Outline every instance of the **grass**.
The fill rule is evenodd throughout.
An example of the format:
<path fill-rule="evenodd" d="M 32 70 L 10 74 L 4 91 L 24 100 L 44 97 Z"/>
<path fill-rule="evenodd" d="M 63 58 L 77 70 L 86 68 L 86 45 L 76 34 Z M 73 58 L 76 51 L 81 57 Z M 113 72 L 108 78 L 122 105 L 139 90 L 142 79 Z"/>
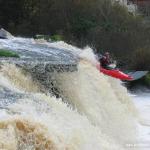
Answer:
<path fill-rule="evenodd" d="M 19 58 L 19 55 L 16 53 L 9 50 L 0 49 L 0 57 L 12 57 Z"/>
<path fill-rule="evenodd" d="M 37 35 L 36 34 L 35 39 L 43 39 L 50 42 L 50 41 L 54 41 L 52 42 L 57 41 L 62 41 L 63 40 L 63 36 L 61 35 L 56 34 L 51 36 L 49 35 Z"/>

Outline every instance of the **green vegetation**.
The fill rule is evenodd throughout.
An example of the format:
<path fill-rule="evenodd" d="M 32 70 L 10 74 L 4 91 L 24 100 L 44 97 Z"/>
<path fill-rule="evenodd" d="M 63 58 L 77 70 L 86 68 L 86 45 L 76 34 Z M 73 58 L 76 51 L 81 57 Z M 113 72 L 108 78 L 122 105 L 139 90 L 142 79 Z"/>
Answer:
<path fill-rule="evenodd" d="M 141 64 L 140 59 L 147 60 L 146 65 L 141 65 L 140 70 L 149 69 L 149 61 L 148 63 L 149 54 L 146 53 L 150 50 L 149 42 L 150 44 L 150 22 L 145 22 L 142 17 L 128 12 L 127 8 L 121 5 L 117 2 L 112 3 L 111 0 L 45 0 L 15 0 L 11 1 L 1 0 L 0 4 L 2 7 L 0 10 L 0 19 L 1 25 L 13 34 L 17 35 L 26 36 L 34 36 L 38 34 L 42 35 L 51 35 L 51 39 L 55 41 L 64 39 L 63 40 L 67 42 L 75 45 L 81 47 L 88 45 L 95 49 L 96 51 L 101 53 L 106 50 L 111 52 L 115 56 L 118 61 L 118 64 L 124 68 L 131 69 L 135 69 Z M 137 58 L 137 54 L 139 50 L 146 54 L 138 58 L 132 66 L 133 58 Z M 44 39 L 49 39 L 49 36 L 48 37 L 44 37 Z"/>
<path fill-rule="evenodd" d="M 52 41 L 62 41 L 63 39 L 64 38 L 60 35 L 54 35 L 50 37 Z"/>
<path fill-rule="evenodd" d="M 150 73 L 147 74 L 147 75 L 138 80 L 133 81 L 128 83 L 128 85 L 127 85 L 129 89 L 134 89 L 134 87 L 136 87 L 140 85 L 140 86 L 144 86 L 145 87 L 150 88 Z"/>
<path fill-rule="evenodd" d="M 14 57 L 19 58 L 19 55 L 17 53 L 7 50 L 0 49 L 0 57 Z"/>
<path fill-rule="evenodd" d="M 149 73 L 145 76 L 144 81 L 145 85 L 149 87 L 150 87 L 150 73 Z"/>
<path fill-rule="evenodd" d="M 144 48 L 140 48 L 134 51 L 134 55 L 133 56 L 130 64 L 130 68 L 132 68 L 136 70 L 150 70 L 150 47 L 142 47 Z"/>
<path fill-rule="evenodd" d="M 63 36 L 56 34 L 51 36 L 49 35 L 37 35 L 36 34 L 35 39 L 43 39 L 47 41 L 62 41 L 63 40 Z"/>

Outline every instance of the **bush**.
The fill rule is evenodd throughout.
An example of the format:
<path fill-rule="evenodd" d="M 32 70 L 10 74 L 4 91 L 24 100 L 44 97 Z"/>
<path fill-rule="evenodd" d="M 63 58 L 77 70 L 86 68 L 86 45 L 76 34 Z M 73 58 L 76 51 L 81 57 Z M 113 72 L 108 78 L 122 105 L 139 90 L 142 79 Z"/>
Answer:
<path fill-rule="evenodd" d="M 136 70 L 150 70 L 150 58 L 149 60 L 150 56 L 150 48 L 146 47 L 148 48 L 143 48 L 137 49 L 129 59 L 131 60 L 129 60 L 130 62 L 130 68 Z"/>
<path fill-rule="evenodd" d="M 47 41 L 62 41 L 63 40 L 63 36 L 56 34 L 51 36 L 49 35 L 37 35 L 36 34 L 35 39 L 43 39 Z"/>
<path fill-rule="evenodd" d="M 60 35 L 56 35 L 58 34 L 51 36 L 51 40 L 54 41 L 62 41 L 63 39 L 64 38 Z"/>
<path fill-rule="evenodd" d="M 150 87 L 150 73 L 149 73 L 145 76 L 144 81 L 146 86 Z"/>
<path fill-rule="evenodd" d="M 8 50 L 0 49 L 0 57 L 12 57 L 19 58 L 19 55 L 16 53 Z"/>

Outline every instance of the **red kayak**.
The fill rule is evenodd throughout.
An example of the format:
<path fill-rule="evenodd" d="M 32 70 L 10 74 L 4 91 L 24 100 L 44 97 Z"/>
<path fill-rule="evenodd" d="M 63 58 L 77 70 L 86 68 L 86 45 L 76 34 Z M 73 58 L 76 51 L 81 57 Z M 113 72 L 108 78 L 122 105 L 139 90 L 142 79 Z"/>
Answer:
<path fill-rule="evenodd" d="M 102 68 L 100 65 L 97 65 L 97 69 L 101 72 L 109 76 L 122 80 L 127 80 L 128 81 L 133 80 L 133 76 L 132 78 L 131 76 L 126 74 L 122 72 L 117 69 L 112 69 L 110 70 Z"/>

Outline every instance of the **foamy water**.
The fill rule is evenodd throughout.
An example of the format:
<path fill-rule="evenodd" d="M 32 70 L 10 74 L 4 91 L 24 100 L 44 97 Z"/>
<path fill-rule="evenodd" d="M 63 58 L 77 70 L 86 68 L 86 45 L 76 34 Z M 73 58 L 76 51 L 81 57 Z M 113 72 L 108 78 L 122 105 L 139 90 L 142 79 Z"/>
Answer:
<path fill-rule="evenodd" d="M 70 49 L 69 51 L 77 50 L 76 54 L 81 60 L 78 66 L 78 71 L 72 72 L 56 73 L 53 79 L 56 83 L 56 87 L 60 93 L 61 97 L 57 98 L 49 93 L 41 93 L 40 83 L 35 82 L 30 74 L 11 64 L 4 64 L 0 70 L 0 97 L 2 102 L 0 112 L 0 149 L 11 149 L 29 150 L 33 149 L 48 150 L 121 150 L 129 148 L 125 144 L 137 141 L 137 137 L 138 133 L 137 128 L 137 122 L 138 114 L 126 89 L 122 86 L 120 81 L 109 77 L 102 74 L 96 69 L 95 65 L 97 62 L 95 56 L 90 48 L 85 48 L 82 54 L 80 49 L 73 48 L 66 44 L 61 48 Z M 48 46 L 57 46 L 59 43 L 54 43 Z M 11 103 L 6 103 L 10 98 L 13 98 Z M 6 40 L 4 45 L 9 45 Z M 18 39 L 22 42 L 28 42 Z M 27 41 L 31 43 L 31 40 Z M 60 44 L 59 47 L 61 49 Z"/>
<path fill-rule="evenodd" d="M 143 144 L 143 149 L 145 148 L 150 149 L 150 116 L 149 118 L 150 114 L 150 95 L 148 91 L 148 93 L 142 92 L 138 92 L 140 93 L 136 93 L 133 97 L 132 95 L 135 104 L 140 113 L 139 118 L 139 134 L 140 132 L 139 140 L 140 142 L 139 143 Z"/>
<path fill-rule="evenodd" d="M 37 93 L 30 91 L 28 93 L 30 82 L 26 81 L 27 77 L 24 78 L 25 82 L 15 84 L 14 79 L 7 77 L 8 81 L 5 86 L 10 90 L 19 94 L 19 91 L 16 89 L 20 89 L 20 93 L 23 94 L 22 98 L 17 99 L 14 103 L 1 110 L 1 119 L 0 124 L 1 134 L 1 140 L 0 145 L 2 145 L 2 148 L 11 149 L 13 146 L 13 149 L 29 149 L 33 148 L 46 149 L 91 149 L 98 149 L 102 148 L 109 149 L 110 145 L 115 147 L 119 149 L 119 145 L 108 136 L 102 133 L 98 126 L 93 126 L 90 122 L 85 115 L 79 114 L 77 110 L 72 108 L 72 106 L 65 103 L 61 99 L 57 99 L 54 97 L 44 95 L 46 94 Z M 7 141 L 6 138 L 9 135 L 11 142 Z M 33 86 L 33 82 L 31 88 L 31 90 Z M 8 66 L 6 66 L 5 71 Z M 11 82 L 12 84 L 7 83 Z M 6 77 L 6 71 L 5 74 Z"/>

